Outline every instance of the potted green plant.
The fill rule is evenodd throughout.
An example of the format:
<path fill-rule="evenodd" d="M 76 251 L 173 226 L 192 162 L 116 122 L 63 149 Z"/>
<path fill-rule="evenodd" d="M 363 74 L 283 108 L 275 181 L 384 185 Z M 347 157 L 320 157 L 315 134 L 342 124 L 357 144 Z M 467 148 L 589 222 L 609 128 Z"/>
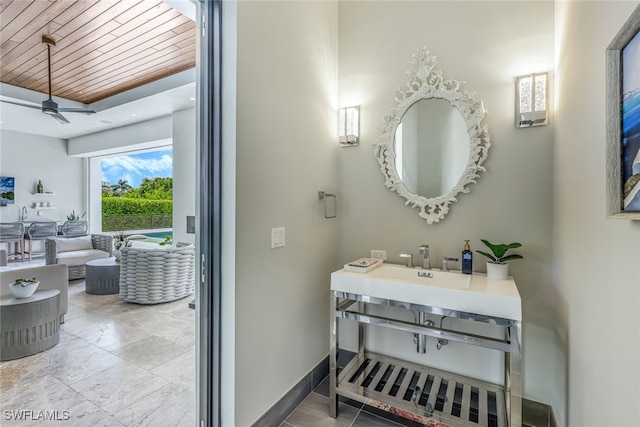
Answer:
<path fill-rule="evenodd" d="M 129 239 L 125 231 L 117 231 L 113 234 L 114 240 L 114 255 L 117 263 L 121 260 L 121 251 L 123 247 L 129 247 L 133 244 Z"/>
<path fill-rule="evenodd" d="M 487 278 L 494 280 L 505 280 L 508 276 L 508 266 L 507 261 L 524 258 L 522 255 L 516 254 L 506 254 L 509 250 L 518 248 L 522 246 L 521 243 L 516 242 L 508 244 L 491 244 L 488 240 L 482 239 L 480 240 L 491 250 L 491 254 L 484 251 L 478 250 L 476 251 L 490 260 L 487 263 Z"/>
<path fill-rule="evenodd" d="M 168 235 L 165 235 L 164 240 L 158 244 L 162 246 L 168 246 L 166 247 L 170 248 L 172 244 L 172 236 Z"/>
<path fill-rule="evenodd" d="M 86 215 L 86 210 L 81 216 L 75 213 L 75 209 L 74 211 L 73 209 L 71 214 L 67 215 L 67 220 L 70 221 L 78 221 L 85 217 Z"/>
<path fill-rule="evenodd" d="M 9 284 L 10 290 L 15 297 L 19 299 L 23 298 L 27 298 L 33 295 L 33 294 L 37 289 L 39 282 L 36 278 L 24 279 L 26 278 L 17 278 L 14 283 Z"/>

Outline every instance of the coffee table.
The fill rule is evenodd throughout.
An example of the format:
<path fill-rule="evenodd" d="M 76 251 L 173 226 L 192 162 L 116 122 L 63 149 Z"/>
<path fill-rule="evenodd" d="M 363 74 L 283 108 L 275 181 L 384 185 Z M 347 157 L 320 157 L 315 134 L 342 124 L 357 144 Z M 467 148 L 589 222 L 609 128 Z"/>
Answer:
<path fill-rule="evenodd" d="M 60 290 L 42 290 L 36 292 L 29 298 L 16 299 L 12 294 L 3 295 L 0 299 L 0 361 L 16 359 L 38 353 L 54 346 L 59 342 Z"/>
<path fill-rule="evenodd" d="M 119 284 L 120 268 L 120 264 L 116 262 L 114 257 L 93 260 L 86 263 L 86 293 L 96 295 L 118 294 L 120 288 Z"/>

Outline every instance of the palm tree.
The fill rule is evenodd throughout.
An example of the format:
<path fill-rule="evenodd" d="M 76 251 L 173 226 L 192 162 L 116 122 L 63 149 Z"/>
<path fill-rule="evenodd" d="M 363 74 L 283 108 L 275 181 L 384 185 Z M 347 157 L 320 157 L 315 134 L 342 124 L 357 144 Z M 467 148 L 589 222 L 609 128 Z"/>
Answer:
<path fill-rule="evenodd" d="M 122 196 L 127 193 L 127 192 L 133 188 L 132 186 L 128 184 L 127 180 L 119 179 L 117 183 L 111 186 L 111 190 L 112 189 L 114 194 L 118 196 Z"/>

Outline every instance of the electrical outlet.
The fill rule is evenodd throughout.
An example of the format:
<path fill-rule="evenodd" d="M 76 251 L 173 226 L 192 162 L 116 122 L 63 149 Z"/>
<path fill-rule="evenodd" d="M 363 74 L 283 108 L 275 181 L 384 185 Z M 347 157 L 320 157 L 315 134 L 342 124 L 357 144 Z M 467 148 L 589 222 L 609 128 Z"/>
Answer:
<path fill-rule="evenodd" d="M 371 250 L 371 258 L 378 259 L 386 260 L 387 258 L 387 254 L 385 250 Z"/>

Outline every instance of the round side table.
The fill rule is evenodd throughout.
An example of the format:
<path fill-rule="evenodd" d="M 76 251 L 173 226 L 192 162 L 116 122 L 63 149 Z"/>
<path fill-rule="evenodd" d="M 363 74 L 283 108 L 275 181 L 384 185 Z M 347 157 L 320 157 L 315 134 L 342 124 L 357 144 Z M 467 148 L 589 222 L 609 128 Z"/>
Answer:
<path fill-rule="evenodd" d="M 115 261 L 114 257 L 93 260 L 86 263 L 86 293 L 96 295 L 100 295 L 115 294 L 119 293 L 120 264 Z"/>
<path fill-rule="evenodd" d="M 41 290 L 34 293 L 31 297 L 18 299 L 10 294 L 3 295 L 0 299 L 0 361 L 5 361 L 20 358 L 38 353 L 54 346 L 59 342 L 60 290 Z"/>

